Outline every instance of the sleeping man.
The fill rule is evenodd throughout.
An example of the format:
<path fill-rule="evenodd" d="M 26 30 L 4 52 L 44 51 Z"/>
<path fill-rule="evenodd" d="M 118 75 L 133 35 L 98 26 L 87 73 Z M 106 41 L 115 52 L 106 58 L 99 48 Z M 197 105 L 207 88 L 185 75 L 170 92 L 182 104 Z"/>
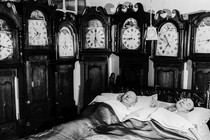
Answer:
<path fill-rule="evenodd" d="M 186 118 L 186 113 L 190 112 L 191 111 L 194 109 L 194 102 L 189 98 L 185 98 L 181 99 L 174 104 L 170 106 L 165 107 L 165 109 L 166 109 L 173 112 L 175 111 L 177 114 L 185 118 Z"/>
<path fill-rule="evenodd" d="M 118 100 L 124 105 L 128 108 L 129 107 L 134 106 L 137 101 L 138 98 L 137 97 L 135 93 L 136 92 L 130 91 L 128 91 L 123 94 L 118 96 L 117 100 Z"/>

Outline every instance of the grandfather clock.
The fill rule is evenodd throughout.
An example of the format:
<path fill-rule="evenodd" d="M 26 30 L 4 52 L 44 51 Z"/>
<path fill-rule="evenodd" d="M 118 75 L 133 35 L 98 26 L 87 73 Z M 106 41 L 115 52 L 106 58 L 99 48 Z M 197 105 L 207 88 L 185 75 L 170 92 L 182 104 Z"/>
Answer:
<path fill-rule="evenodd" d="M 53 111 L 54 86 L 55 88 L 54 80 L 53 65 L 52 60 L 55 60 L 54 25 L 54 14 L 55 8 L 48 5 L 47 1 L 35 1 L 32 0 L 28 1 L 23 1 L 23 35 L 24 39 L 23 46 L 23 61 L 25 65 L 25 85 L 26 83 L 25 91 L 26 95 L 25 96 L 25 102 L 27 106 L 25 116 L 25 125 L 28 131 L 35 129 L 41 128 L 41 125 L 50 120 L 53 119 Z"/>
<path fill-rule="evenodd" d="M 209 63 L 210 55 L 209 41 L 210 39 L 210 12 L 203 11 L 201 12 L 200 12 L 192 14 L 189 15 L 189 33 L 189 42 L 190 46 L 188 50 L 188 56 L 191 61 L 192 59 L 192 68 L 193 72 L 192 77 L 192 87 L 193 89 L 204 90 L 208 90 L 209 88 L 209 84 L 210 80 L 209 76 L 210 70 L 210 61 Z"/>
<path fill-rule="evenodd" d="M 101 7 L 89 7 L 84 10 L 85 12 L 80 16 L 79 17 L 79 32 L 80 54 L 80 61 L 82 65 L 83 69 L 82 70 L 84 78 L 84 105 L 86 105 L 90 103 L 96 95 L 98 95 L 103 92 L 107 91 L 108 79 L 108 58 L 110 54 L 111 50 L 110 51 L 111 23 L 110 16 L 106 13 L 105 9 Z"/>
<path fill-rule="evenodd" d="M 76 18 L 75 14 L 56 11 L 56 24 L 55 22 L 56 28 L 55 32 L 56 34 L 56 51 L 55 72 L 55 82 L 56 86 L 55 95 L 55 112 L 57 117 L 61 119 L 69 119 L 67 120 L 74 118 L 77 113 L 77 110 L 75 105 L 74 96 L 74 76 L 73 74 L 76 60 L 78 60 L 78 34 L 76 28 Z"/>
<path fill-rule="evenodd" d="M 181 80 L 182 72 L 184 68 L 184 55 L 186 51 L 186 29 L 187 25 L 183 18 L 180 14 L 178 10 L 174 10 L 172 11 L 165 9 L 157 12 L 155 17 L 154 22 L 155 27 L 157 27 L 158 35 L 158 40 L 154 42 L 152 60 L 154 62 L 155 76 L 155 85 L 160 87 L 175 88 L 182 88 L 181 85 Z"/>
<path fill-rule="evenodd" d="M 147 49 L 144 36 L 145 30 L 148 24 L 149 20 L 149 13 L 147 13 L 143 10 L 143 6 L 141 3 L 137 3 L 134 5 L 131 4 L 125 5 L 120 4 L 117 8 L 116 12 L 113 16 L 113 20 L 112 24 L 117 27 L 116 28 L 115 42 L 116 42 L 115 50 L 115 54 L 119 56 L 120 70 L 120 83 L 117 84 L 119 85 L 128 88 L 137 88 L 141 86 L 147 86 L 148 72 L 148 62 L 149 54 L 147 51 Z"/>
<path fill-rule="evenodd" d="M 0 67 L 0 122 L 0 139 L 12 139 L 16 136 L 18 132 L 19 122 L 21 118 L 20 117 L 20 107 L 19 100 L 20 102 L 19 89 L 18 79 L 19 77 L 21 82 L 20 62 L 21 38 L 21 23 L 22 19 L 20 17 L 16 12 L 16 7 L 13 3 L 9 2 L 0 2 Z"/>

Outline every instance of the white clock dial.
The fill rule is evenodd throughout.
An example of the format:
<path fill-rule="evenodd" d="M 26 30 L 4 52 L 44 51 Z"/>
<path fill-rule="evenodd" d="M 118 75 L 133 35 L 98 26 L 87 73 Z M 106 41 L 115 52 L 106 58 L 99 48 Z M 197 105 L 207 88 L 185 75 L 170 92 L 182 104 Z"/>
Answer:
<path fill-rule="evenodd" d="M 11 33 L 7 32 L 0 32 L 0 60 L 6 59 L 7 58 L 13 54 L 13 42 L 11 38 Z"/>
<path fill-rule="evenodd" d="M 36 46 L 43 46 L 48 45 L 48 38 L 47 29 L 47 25 L 45 20 L 28 20 L 28 25 L 29 41 L 29 45 Z"/>
<path fill-rule="evenodd" d="M 59 38 L 59 43 L 58 41 L 59 49 L 59 56 L 61 57 L 74 56 L 74 45 L 73 36 L 70 30 L 66 27 L 62 27 L 60 31 L 58 36 Z"/>
<path fill-rule="evenodd" d="M 141 35 L 139 29 L 138 29 L 134 27 L 130 27 L 128 28 L 123 32 L 122 37 L 122 42 L 125 48 L 133 50 L 137 49 L 140 45 L 140 37 Z"/>
<path fill-rule="evenodd" d="M 210 26 L 203 26 L 205 27 L 201 27 L 197 28 L 195 43 L 195 53 L 210 53 Z"/>
<path fill-rule="evenodd" d="M 89 28 L 87 33 L 86 34 L 86 39 L 85 48 L 105 48 L 105 32 L 103 27 L 91 27 L 93 28 Z"/>
<path fill-rule="evenodd" d="M 178 45 L 179 43 L 178 38 L 178 34 L 177 29 L 174 24 L 167 22 L 169 23 L 165 23 L 160 29 L 158 36 L 158 38 L 156 50 L 156 56 L 166 56 L 177 57 L 178 53 Z"/>

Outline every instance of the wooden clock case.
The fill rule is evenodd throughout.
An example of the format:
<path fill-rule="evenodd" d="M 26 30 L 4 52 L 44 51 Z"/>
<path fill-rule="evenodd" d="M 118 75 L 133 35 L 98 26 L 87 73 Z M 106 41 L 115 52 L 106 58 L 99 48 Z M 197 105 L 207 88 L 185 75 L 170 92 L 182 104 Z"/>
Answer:
<path fill-rule="evenodd" d="M 108 60 L 109 56 L 111 53 L 111 19 L 110 15 L 107 14 L 104 8 L 100 7 L 88 7 L 84 10 L 83 14 L 78 16 L 79 28 L 79 57 L 82 70 L 82 78 L 84 82 L 83 84 L 84 86 L 84 91 L 83 100 L 83 104 L 86 105 L 90 103 L 93 99 L 95 97 L 103 92 L 107 91 L 108 81 Z M 88 26 L 89 21 L 93 21 L 91 20 L 96 20 L 100 21 L 101 24 L 102 22 L 102 26 L 105 30 L 105 46 L 102 48 L 87 48 L 85 47 L 86 35 L 86 29 Z"/>
<path fill-rule="evenodd" d="M 146 43 L 144 36 L 146 36 L 144 34 L 149 22 L 149 13 L 145 12 L 141 3 L 137 3 L 133 6 L 130 2 L 128 5 L 121 5 L 123 4 L 118 5 L 116 12 L 112 17 L 112 26 L 114 26 L 114 30 L 116 30 L 114 38 L 115 45 L 114 48 L 114 54 L 115 54 L 120 57 L 119 58 L 120 68 L 120 73 L 118 83 L 115 83 L 119 86 L 118 88 L 124 87 L 133 88 L 137 88 L 143 86 L 147 86 L 148 82 L 148 68 L 149 52 L 148 50 L 150 43 Z M 124 25 L 129 22 L 126 21 L 129 19 L 131 19 L 137 22 L 137 26 L 139 30 L 140 34 L 139 35 L 140 41 L 139 46 L 134 49 L 126 49 L 123 45 L 122 36 Z M 129 26 L 133 26 L 131 22 Z"/>
<path fill-rule="evenodd" d="M 157 56 L 156 53 L 157 41 L 153 41 L 153 54 L 151 59 L 154 63 L 155 77 L 154 81 L 155 86 L 173 88 L 181 88 L 181 81 L 182 71 L 184 68 L 184 64 L 185 60 L 184 57 L 186 52 L 186 48 L 187 42 L 186 44 L 187 37 L 186 39 L 187 33 L 187 23 L 180 14 L 178 10 L 175 10 L 171 11 L 167 9 L 165 9 L 157 12 L 155 16 L 154 25 L 157 29 L 159 31 L 163 24 L 166 23 L 172 23 L 176 28 L 178 32 L 178 52 L 177 56 Z"/>

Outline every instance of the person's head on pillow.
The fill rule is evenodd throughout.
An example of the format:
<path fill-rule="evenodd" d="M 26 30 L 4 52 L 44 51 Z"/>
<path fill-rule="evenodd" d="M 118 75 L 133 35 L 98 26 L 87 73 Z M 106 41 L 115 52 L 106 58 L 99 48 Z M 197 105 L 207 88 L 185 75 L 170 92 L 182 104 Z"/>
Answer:
<path fill-rule="evenodd" d="M 127 107 L 131 107 L 132 106 L 136 104 L 134 103 L 136 103 L 138 98 L 137 97 L 135 92 L 131 91 L 128 91 L 126 92 L 122 95 L 119 97 L 119 101 Z"/>
<path fill-rule="evenodd" d="M 182 99 L 177 102 L 176 103 L 176 110 L 179 112 L 185 112 L 186 113 L 192 111 L 194 108 L 194 102 L 189 98 L 184 98 Z"/>
<path fill-rule="evenodd" d="M 176 111 L 180 113 L 187 113 L 193 110 L 194 108 L 194 102 L 189 98 L 183 98 L 181 99 L 174 104 L 166 107 L 163 107 L 166 109 L 173 112 L 174 111 Z"/>

